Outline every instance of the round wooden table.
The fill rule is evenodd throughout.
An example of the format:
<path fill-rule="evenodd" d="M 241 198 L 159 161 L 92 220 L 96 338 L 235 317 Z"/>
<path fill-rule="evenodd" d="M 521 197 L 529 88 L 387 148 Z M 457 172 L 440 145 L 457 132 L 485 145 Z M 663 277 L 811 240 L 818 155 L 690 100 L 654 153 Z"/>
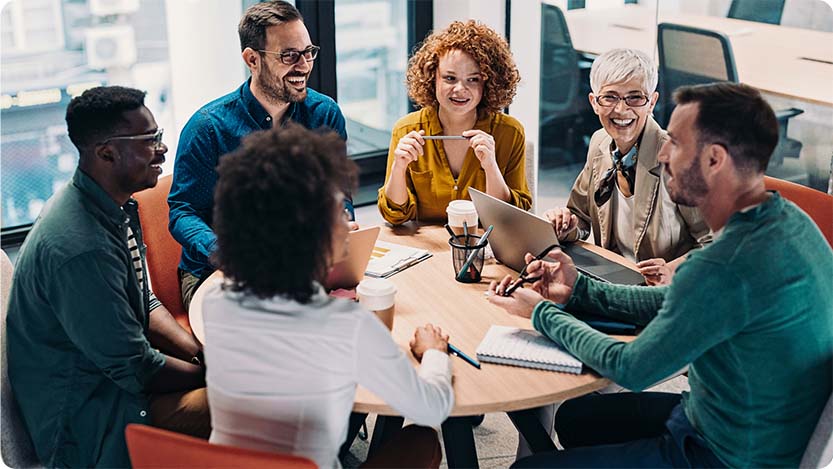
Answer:
<path fill-rule="evenodd" d="M 394 339 L 411 358 L 416 367 L 417 363 L 410 354 L 408 345 L 416 327 L 429 323 L 440 326 L 450 337 L 449 341 L 473 358 L 476 348 L 491 325 L 503 325 L 532 329 L 530 320 L 512 316 L 488 302 L 484 294 L 491 280 L 499 280 L 505 275 L 518 275 L 512 269 L 493 261 L 487 261 L 480 284 L 466 284 L 455 281 L 447 232 L 441 226 L 421 226 L 409 224 L 399 227 L 382 227 L 379 240 L 426 249 L 432 253 L 432 257 L 390 277 L 397 287 L 395 318 L 392 334 Z M 513 413 L 567 400 L 605 387 L 611 382 L 588 369 L 579 375 L 485 363 L 478 370 L 458 357 L 452 357 L 455 403 L 451 417 L 471 416 L 493 412 L 508 412 L 513 418 Z M 396 412 L 374 394 L 360 386 L 355 397 L 354 412 L 373 413 L 384 416 L 398 416 Z M 196 292 L 192 301 L 189 316 L 192 329 L 199 340 L 204 341 L 201 305 L 203 297 L 209 286 L 223 280 L 221 274 L 216 271 Z M 474 450 L 473 439 L 467 419 L 451 419 L 443 427 L 444 435 L 467 430 L 469 435 L 457 436 L 455 446 L 470 446 Z M 622 257 L 592 245 L 584 244 L 590 249 L 620 263 L 634 266 Z M 461 455 L 453 465 L 465 466 L 471 464 L 472 453 L 459 449 L 454 452 Z M 446 437 L 446 453 L 451 467 L 452 461 Z M 476 465 L 476 453 L 473 460 Z"/>

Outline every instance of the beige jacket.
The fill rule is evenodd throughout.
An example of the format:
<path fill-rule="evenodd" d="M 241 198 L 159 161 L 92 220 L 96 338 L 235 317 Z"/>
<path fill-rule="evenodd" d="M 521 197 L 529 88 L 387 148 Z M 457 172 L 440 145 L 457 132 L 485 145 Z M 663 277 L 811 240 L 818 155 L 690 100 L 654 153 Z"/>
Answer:
<path fill-rule="evenodd" d="M 659 257 L 670 261 L 711 240 L 711 233 L 697 209 L 673 204 L 674 211 L 664 210 L 660 197 L 667 197 L 667 193 L 660 190 L 662 167 L 657 161 L 657 154 L 667 137 L 666 132 L 649 116 L 639 148 L 634 193 L 635 200 L 633 212 L 636 219 L 633 251 L 637 259 L 642 260 Z M 586 239 L 592 226 L 595 244 L 615 252 L 619 251 L 612 226 L 614 215 L 611 200 L 597 208 L 594 198 L 594 193 L 599 180 L 612 165 L 610 146 L 613 139 L 601 128 L 591 138 L 586 163 L 573 186 L 567 206 L 579 218 L 578 229 L 566 240 Z"/>

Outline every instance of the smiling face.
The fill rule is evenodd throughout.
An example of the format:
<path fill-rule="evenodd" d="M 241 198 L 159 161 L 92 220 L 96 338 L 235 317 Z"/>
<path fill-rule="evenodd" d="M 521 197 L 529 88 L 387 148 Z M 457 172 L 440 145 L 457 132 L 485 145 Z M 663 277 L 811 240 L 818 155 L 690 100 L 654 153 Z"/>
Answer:
<path fill-rule="evenodd" d="M 113 147 L 110 178 L 121 192 L 128 195 L 155 186 L 159 177 L 162 173 L 161 164 L 165 162 L 165 154 L 169 148 L 163 144 L 157 145 L 150 136 L 146 139 L 121 140 L 112 140 L 107 144 Z M 158 127 L 152 114 L 145 106 L 125 112 L 121 115 L 127 124 L 121 126 L 115 136 L 127 136 L 152 135 L 157 131 Z"/>
<path fill-rule="evenodd" d="M 475 115 L 483 94 L 484 84 L 478 63 L 468 54 L 459 50 L 452 50 L 440 57 L 436 74 L 436 98 L 439 104 L 440 112 L 460 116 L 468 116 Z"/>
<path fill-rule="evenodd" d="M 654 92 L 649 94 L 645 91 L 645 87 L 640 79 L 632 79 L 625 82 L 610 84 L 604 84 L 597 95 L 590 94 L 589 99 L 594 111 L 599 117 L 601 123 L 606 132 L 612 137 L 618 149 L 623 153 L 627 152 L 638 140 L 657 101 L 658 93 Z M 596 98 L 607 95 L 616 96 L 622 98 L 633 95 L 649 96 L 649 100 L 646 105 L 639 107 L 629 107 L 621 98 L 616 105 L 609 107 L 602 106 L 596 102 Z"/>
<path fill-rule="evenodd" d="M 666 185 L 670 198 L 676 203 L 687 206 L 699 206 L 709 191 L 702 166 L 706 160 L 705 152 L 708 145 L 700 145 L 699 136 L 696 126 L 696 121 L 699 111 L 699 104 L 685 104 L 676 107 L 673 112 L 668 125 L 668 132 L 669 138 L 661 148 L 658 154 L 658 162 L 663 163 L 666 179 Z"/>
<path fill-rule="evenodd" d="M 275 53 L 261 53 L 261 67 L 253 71 L 254 79 L 266 98 L 274 104 L 280 104 L 303 101 L 307 95 L 307 84 L 308 78 L 313 68 L 314 61 L 308 61 L 301 57 L 298 62 L 292 65 L 288 65 L 281 62 L 281 57 Z M 267 29 L 265 50 L 274 52 L 301 51 L 312 45 L 307 29 L 302 21 L 297 20 L 278 25 L 272 26 Z"/>

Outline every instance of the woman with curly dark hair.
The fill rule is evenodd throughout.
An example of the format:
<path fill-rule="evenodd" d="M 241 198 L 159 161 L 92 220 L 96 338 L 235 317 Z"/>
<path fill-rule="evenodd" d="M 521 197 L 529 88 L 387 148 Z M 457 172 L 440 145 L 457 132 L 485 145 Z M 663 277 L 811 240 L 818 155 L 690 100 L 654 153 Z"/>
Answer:
<path fill-rule="evenodd" d="M 469 199 L 468 188 L 473 187 L 526 210 L 531 206 L 531 196 L 525 177 L 525 137 L 522 124 L 501 111 L 512 102 L 520 77 L 506 41 L 487 26 L 471 20 L 467 22 L 453 22 L 447 29 L 429 35 L 410 60 L 407 78 L 409 96 L 421 109 L 402 118 L 394 125 L 388 159 L 385 185 L 379 190 L 378 207 L 383 217 L 392 224 L 400 224 L 412 219 L 439 220 L 446 216 L 445 208 L 451 200 Z M 457 140 L 427 140 L 424 136 L 462 136 L 466 138 Z"/>
<path fill-rule="evenodd" d="M 225 276 L 225 283 L 209 287 L 202 304 L 206 345 L 208 399 L 212 416 L 211 442 L 303 456 L 312 459 L 320 467 L 338 467 L 337 452 L 345 440 L 357 385 L 361 384 L 417 425 L 439 426 L 449 414 L 454 402 L 446 335 L 432 325 L 417 328 L 410 350 L 421 363 L 418 373 L 385 326 L 375 315 L 355 302 L 328 296 L 321 284 L 331 266 L 344 253 L 349 229 L 343 206 L 344 181 L 355 181 L 356 165 L 346 158 L 346 145 L 336 132 L 321 133 L 290 125 L 250 134 L 236 151 L 220 159 L 212 225 L 217 236 L 216 263 Z M 398 445 L 383 447 L 374 463 L 378 466 L 437 467 L 442 457 L 436 432 L 431 428 L 408 426 L 397 436 Z"/>

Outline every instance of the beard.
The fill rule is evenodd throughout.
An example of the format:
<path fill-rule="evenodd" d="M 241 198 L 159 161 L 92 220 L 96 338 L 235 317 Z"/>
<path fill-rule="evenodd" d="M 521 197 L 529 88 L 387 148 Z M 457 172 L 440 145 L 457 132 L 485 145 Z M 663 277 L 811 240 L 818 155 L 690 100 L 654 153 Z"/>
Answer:
<path fill-rule="evenodd" d="M 289 87 L 286 83 L 273 72 L 265 60 L 263 63 L 263 71 L 257 78 L 258 85 L 268 100 L 273 104 L 279 104 L 297 102 L 301 102 L 306 98 L 307 94 L 306 85 L 303 91 L 299 92 Z M 309 73 L 306 74 L 298 72 L 291 72 L 283 78 L 298 76 L 308 77 Z"/>
<path fill-rule="evenodd" d="M 708 186 L 700 166 L 700 156 L 691 162 L 690 166 L 678 174 L 672 176 L 676 181 L 677 190 L 669 190 L 669 195 L 672 201 L 680 205 L 691 207 L 699 206 L 708 192 Z"/>

